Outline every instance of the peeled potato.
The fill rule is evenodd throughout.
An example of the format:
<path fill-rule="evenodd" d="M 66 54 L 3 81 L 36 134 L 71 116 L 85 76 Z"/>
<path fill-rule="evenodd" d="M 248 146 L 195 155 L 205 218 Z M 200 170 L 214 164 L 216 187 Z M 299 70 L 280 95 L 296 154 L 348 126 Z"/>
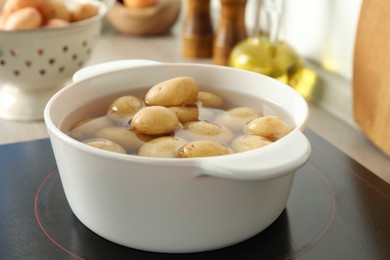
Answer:
<path fill-rule="evenodd" d="M 167 136 L 165 137 L 160 137 L 152 140 L 142 145 L 138 152 L 138 155 L 143 156 L 151 157 L 170 158 L 175 158 L 179 157 L 179 149 L 188 142 L 184 139 L 172 136 Z"/>
<path fill-rule="evenodd" d="M 238 152 L 242 152 L 251 150 L 259 148 L 267 145 L 272 143 L 273 142 L 261 136 L 257 135 L 244 135 L 236 138 L 232 141 L 231 146 L 234 151 L 238 153 Z"/>
<path fill-rule="evenodd" d="M 6 20 L 6 16 L 2 13 L 0 13 L 0 30 L 4 29 L 4 27 Z"/>
<path fill-rule="evenodd" d="M 156 4 L 157 4 L 157 0 L 124 0 L 123 2 L 126 7 L 131 8 L 142 8 L 152 6 Z"/>
<path fill-rule="evenodd" d="M 209 121 L 214 122 L 218 116 L 224 112 L 223 110 L 216 108 L 207 108 L 200 106 L 199 109 L 199 120 L 205 120 Z"/>
<path fill-rule="evenodd" d="M 82 142 L 90 146 L 100 149 L 113 152 L 119 153 L 126 154 L 126 150 L 118 144 L 114 142 L 108 140 L 102 139 L 92 139 Z"/>
<path fill-rule="evenodd" d="M 223 106 L 224 101 L 222 97 L 214 93 L 205 91 L 199 91 L 198 95 L 198 99 L 201 103 L 203 107 L 214 108 L 218 108 Z"/>
<path fill-rule="evenodd" d="M 78 123 L 70 130 L 69 135 L 80 141 L 89 142 L 91 138 L 98 141 L 95 145 L 99 147 L 109 147 L 104 149 L 111 149 L 147 157 L 182 158 L 216 156 L 247 151 L 266 146 L 288 134 L 291 130 L 288 124 L 279 116 L 263 116 L 260 111 L 249 107 L 237 107 L 226 110 L 226 105 L 222 108 L 224 100 L 216 93 L 199 91 L 198 86 L 194 79 L 187 77 L 178 77 L 157 84 L 150 88 L 143 100 L 135 96 L 128 95 L 119 97 L 113 101 L 107 109 L 105 117 L 87 119 Z M 121 148 L 113 148 L 117 145 Z"/>
<path fill-rule="evenodd" d="M 43 27 L 46 28 L 62 27 L 69 24 L 64 22 L 75 22 L 87 19 L 93 16 L 98 15 L 99 11 L 99 7 L 94 4 L 86 2 L 76 2 L 57 0 L 7 0 L 4 4 L 0 17 L 0 29 L 7 30 L 13 30 L 34 29 Z M 30 11 L 25 11 L 18 13 L 25 9 L 30 10 Z M 35 11 L 31 11 L 32 7 Z"/>
<path fill-rule="evenodd" d="M 89 118 L 82 120 L 74 125 L 71 130 L 70 129 L 69 135 L 73 138 L 80 141 L 90 138 L 92 138 L 96 135 L 94 134 L 101 129 L 112 126 L 113 124 L 114 123 L 105 116 L 102 117 L 90 118 Z"/>
<path fill-rule="evenodd" d="M 140 99 L 137 97 L 130 95 L 125 95 L 127 96 L 122 96 L 114 100 L 109 106 L 107 112 L 107 116 L 112 120 L 117 122 L 119 121 L 123 121 L 128 122 L 134 114 L 140 110 L 141 109 L 145 107 L 145 103 Z"/>
<path fill-rule="evenodd" d="M 2 13 L 6 16 L 7 16 L 16 11 L 27 7 L 32 7 L 37 9 L 38 11 L 43 5 L 45 0 L 7 0 L 4 4 L 2 11 Z"/>
<path fill-rule="evenodd" d="M 245 125 L 244 130 L 246 133 L 258 135 L 262 136 L 272 141 L 278 140 L 290 132 L 290 128 L 287 124 L 281 117 L 277 116 L 262 116 L 264 117 L 259 117 L 249 122 Z"/>
<path fill-rule="evenodd" d="M 112 127 L 107 127 L 100 130 L 96 132 L 95 136 L 98 138 L 106 139 L 114 142 L 120 145 L 129 153 L 135 152 L 145 143 L 153 139 L 153 137 L 145 135 L 135 133 L 126 127 L 116 126 L 110 126 Z"/>
<path fill-rule="evenodd" d="M 45 4 L 41 6 L 41 13 L 43 17 L 43 20 L 46 22 L 52 19 L 60 19 L 69 22 L 71 18 L 71 14 L 67 7 L 62 1 L 58 0 L 45 0 Z"/>
<path fill-rule="evenodd" d="M 199 110 L 197 106 L 196 105 L 192 105 L 190 106 L 182 106 L 176 107 L 178 106 L 172 107 L 168 107 L 171 111 L 175 112 L 178 118 L 182 123 L 191 121 L 195 121 L 198 120 L 199 116 Z"/>
<path fill-rule="evenodd" d="M 5 22 L 4 26 L 4 30 L 22 30 L 35 29 L 40 27 L 42 23 L 42 17 L 40 13 L 36 8 L 30 7 L 26 7 L 15 11 L 8 16 Z"/>
<path fill-rule="evenodd" d="M 55 28 L 64 27 L 69 25 L 69 22 L 65 21 L 66 20 L 58 19 L 55 18 L 53 19 L 48 20 L 44 26 L 44 28 Z"/>
<path fill-rule="evenodd" d="M 204 157 L 225 155 L 233 153 L 231 149 L 224 145 L 220 143 L 213 141 L 208 141 L 202 140 L 200 141 L 195 141 L 187 144 L 183 146 L 179 149 L 179 154 L 181 158 Z"/>
<path fill-rule="evenodd" d="M 134 132 L 142 134 L 151 135 L 161 135 L 171 133 L 175 131 L 181 124 L 178 118 L 174 112 L 165 107 L 161 106 L 149 106 L 151 107 L 146 107 L 138 111 L 133 117 L 130 123 L 131 127 Z"/>
<path fill-rule="evenodd" d="M 227 143 L 231 141 L 233 137 L 233 133 L 228 129 L 218 124 L 211 122 L 202 120 L 204 121 L 197 121 L 187 122 L 183 124 L 184 128 L 176 132 L 177 136 L 180 136 L 191 141 L 200 140 L 208 140 L 220 142 Z"/>
<path fill-rule="evenodd" d="M 146 94 L 145 99 L 145 103 L 149 105 L 166 106 L 166 107 L 177 106 L 183 106 L 191 104 L 196 103 L 199 90 L 198 91 L 198 86 L 195 80 L 189 77 L 178 77 L 162 82 L 153 86 Z"/>
<path fill-rule="evenodd" d="M 234 131 L 242 131 L 243 128 L 246 123 L 260 116 L 262 116 L 262 113 L 254 109 L 247 107 L 239 107 L 228 110 L 217 117 L 216 122 L 220 124 L 225 126 Z"/>
<path fill-rule="evenodd" d="M 76 22 L 84 20 L 92 17 L 98 15 L 99 11 L 98 7 L 95 5 L 91 3 L 83 3 L 76 5 L 74 9 L 72 10 L 71 11 L 71 18 L 70 18 L 72 22 Z"/>

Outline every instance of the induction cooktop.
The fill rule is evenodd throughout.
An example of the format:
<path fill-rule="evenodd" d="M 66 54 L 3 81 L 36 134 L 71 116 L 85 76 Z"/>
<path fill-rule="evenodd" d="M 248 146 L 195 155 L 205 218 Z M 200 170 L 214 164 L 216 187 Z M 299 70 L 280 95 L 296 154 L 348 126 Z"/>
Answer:
<path fill-rule="evenodd" d="M 82 224 L 72 212 L 66 200 L 50 144 L 48 139 L 4 145 L 0 147 L 0 259 L 181 259 L 269 259 L 390 259 L 390 185 L 385 182 L 309 129 L 305 132 L 312 144 L 312 154 L 306 165 L 297 172 L 286 208 L 275 222 L 266 229 L 250 239 L 229 247 L 211 251 L 187 254 L 172 254 L 147 252 L 118 245 L 98 236 Z"/>

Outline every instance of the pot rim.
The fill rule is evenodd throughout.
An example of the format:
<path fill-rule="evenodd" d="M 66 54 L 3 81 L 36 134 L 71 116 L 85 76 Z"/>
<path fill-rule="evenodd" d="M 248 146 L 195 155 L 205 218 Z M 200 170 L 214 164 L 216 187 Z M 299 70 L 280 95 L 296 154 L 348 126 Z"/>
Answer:
<path fill-rule="evenodd" d="M 141 165 L 153 164 L 163 167 L 194 167 L 199 169 L 199 176 L 210 176 L 242 180 L 259 180 L 275 178 L 287 174 L 292 173 L 303 165 L 308 159 L 310 155 L 311 149 L 309 142 L 302 132 L 305 129 L 308 122 L 309 114 L 308 106 L 304 98 L 287 85 L 267 76 L 248 71 L 240 70 L 240 73 L 262 77 L 274 82 L 278 86 L 284 88 L 292 93 L 304 104 L 304 110 L 302 112 L 307 114 L 301 122 L 299 122 L 289 134 L 271 144 L 261 148 L 249 151 L 220 156 L 193 158 L 158 158 L 144 157 L 127 154 L 120 154 L 94 148 L 83 144 L 79 141 L 72 138 L 58 128 L 51 119 L 51 108 L 53 104 L 62 94 L 70 89 L 75 88 L 80 84 L 84 84 L 92 79 L 97 79 L 100 77 L 107 77 L 117 72 L 131 70 L 132 68 L 162 66 L 184 66 L 209 68 L 215 70 L 239 70 L 234 68 L 205 64 L 183 63 L 162 63 L 151 61 L 151 63 L 143 62 L 127 67 L 112 68 L 107 71 L 98 70 L 99 74 L 93 75 L 88 77 L 74 78 L 76 81 L 68 85 L 54 94 L 45 107 L 44 116 L 44 120 L 48 129 L 50 138 L 55 137 L 75 149 L 102 159 L 118 161 Z M 270 155 L 276 157 L 282 153 L 286 153 L 287 160 L 283 162 L 273 160 L 269 160 Z M 290 153 L 285 151 L 291 150 L 284 147 L 292 147 L 297 148 L 296 152 Z M 118 61 L 122 66 L 124 61 Z M 245 165 L 241 162 L 245 160 Z"/>

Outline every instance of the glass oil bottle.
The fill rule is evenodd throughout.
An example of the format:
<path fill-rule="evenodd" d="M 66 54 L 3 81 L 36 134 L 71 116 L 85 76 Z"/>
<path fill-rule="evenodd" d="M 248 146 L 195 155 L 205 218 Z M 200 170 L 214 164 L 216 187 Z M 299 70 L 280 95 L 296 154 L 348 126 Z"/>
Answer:
<path fill-rule="evenodd" d="M 235 67 L 264 74 L 272 77 L 291 86 L 305 98 L 309 100 L 313 93 L 317 80 L 317 76 L 315 72 L 305 66 L 303 60 L 297 52 L 286 42 L 279 39 L 279 35 L 281 20 L 283 13 L 283 0 L 256 0 L 255 26 L 251 37 L 239 42 L 233 49 L 229 58 L 229 66 Z M 261 30 L 260 21 L 267 21 L 266 31 Z M 265 19 L 261 19 L 261 9 L 266 16 Z"/>

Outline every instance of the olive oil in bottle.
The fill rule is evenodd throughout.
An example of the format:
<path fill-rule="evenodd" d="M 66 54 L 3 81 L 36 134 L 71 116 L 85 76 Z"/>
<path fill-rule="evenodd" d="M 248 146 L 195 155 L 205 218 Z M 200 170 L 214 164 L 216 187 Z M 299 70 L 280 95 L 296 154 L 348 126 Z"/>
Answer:
<path fill-rule="evenodd" d="M 240 41 L 233 49 L 229 58 L 229 66 L 259 73 L 275 78 L 291 86 L 305 98 L 310 100 L 317 81 L 317 76 L 315 72 L 305 66 L 303 60 L 297 52 L 286 42 L 279 40 L 279 29 L 281 10 L 281 0 L 265 0 L 265 4 L 260 7 L 264 8 L 269 19 L 270 24 L 269 33 L 254 32 L 252 36 Z"/>

